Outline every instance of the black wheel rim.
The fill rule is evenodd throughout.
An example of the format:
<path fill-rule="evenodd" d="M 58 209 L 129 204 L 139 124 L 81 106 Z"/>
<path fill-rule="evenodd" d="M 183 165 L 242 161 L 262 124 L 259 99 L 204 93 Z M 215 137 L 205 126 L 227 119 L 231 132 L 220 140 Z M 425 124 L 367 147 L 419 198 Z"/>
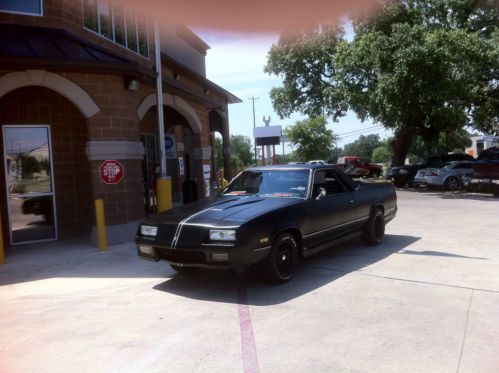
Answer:
<path fill-rule="evenodd" d="M 292 275 L 293 251 L 293 242 L 289 239 L 282 242 L 281 243 L 278 248 L 276 262 L 277 260 L 277 269 L 281 277 L 285 278 Z"/>
<path fill-rule="evenodd" d="M 447 183 L 448 185 L 448 189 L 451 190 L 457 189 L 458 183 L 456 179 L 454 178 L 450 178 Z"/>

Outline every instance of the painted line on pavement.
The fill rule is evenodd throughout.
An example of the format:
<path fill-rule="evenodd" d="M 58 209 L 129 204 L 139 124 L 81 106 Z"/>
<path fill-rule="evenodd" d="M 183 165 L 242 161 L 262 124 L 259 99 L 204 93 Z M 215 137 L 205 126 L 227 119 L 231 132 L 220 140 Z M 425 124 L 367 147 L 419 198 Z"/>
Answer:
<path fill-rule="evenodd" d="M 250 312 L 250 308 L 248 304 L 247 288 L 242 271 L 238 271 L 237 276 L 237 294 L 238 310 L 241 338 L 241 348 L 243 360 L 244 373 L 259 373 L 259 367 L 254 334 Z"/>

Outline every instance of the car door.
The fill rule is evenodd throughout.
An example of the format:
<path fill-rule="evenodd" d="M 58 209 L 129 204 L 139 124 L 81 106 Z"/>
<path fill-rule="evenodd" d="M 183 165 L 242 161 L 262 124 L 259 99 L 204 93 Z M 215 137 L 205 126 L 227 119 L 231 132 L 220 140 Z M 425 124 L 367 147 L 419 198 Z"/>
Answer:
<path fill-rule="evenodd" d="M 349 232 L 349 222 L 353 220 L 355 215 L 355 200 L 353 195 L 337 175 L 333 169 L 319 169 L 314 171 L 311 196 L 309 201 L 310 205 L 310 217 L 308 223 L 307 231 L 303 238 L 306 247 L 312 247 L 340 237 Z"/>
<path fill-rule="evenodd" d="M 456 164 L 454 168 L 453 169 L 453 173 L 458 177 L 465 175 L 471 175 L 473 171 L 474 164 L 471 162 L 462 162 L 457 164 Z"/>

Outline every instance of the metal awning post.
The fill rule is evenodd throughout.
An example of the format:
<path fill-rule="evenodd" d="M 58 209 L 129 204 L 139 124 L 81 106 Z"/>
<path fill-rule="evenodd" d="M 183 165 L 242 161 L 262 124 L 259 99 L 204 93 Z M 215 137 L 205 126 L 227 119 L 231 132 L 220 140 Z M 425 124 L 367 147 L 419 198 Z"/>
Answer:
<path fill-rule="evenodd" d="M 158 119 L 159 152 L 160 160 L 160 174 L 162 178 L 167 177 L 165 140 L 164 119 L 163 103 L 162 80 L 161 48 L 160 41 L 160 31 L 159 24 L 156 19 L 154 23 L 155 31 L 155 58 L 156 80 L 157 109 Z"/>
<path fill-rule="evenodd" d="M 172 208 L 172 185 L 171 178 L 167 176 L 166 154 L 165 143 L 164 113 L 163 108 L 162 74 L 161 54 L 160 33 L 159 23 L 156 19 L 154 23 L 155 33 L 155 64 L 157 76 L 156 77 L 156 87 L 157 103 L 158 123 L 159 149 L 160 163 L 160 176 L 157 180 L 157 207 L 158 213 Z"/>

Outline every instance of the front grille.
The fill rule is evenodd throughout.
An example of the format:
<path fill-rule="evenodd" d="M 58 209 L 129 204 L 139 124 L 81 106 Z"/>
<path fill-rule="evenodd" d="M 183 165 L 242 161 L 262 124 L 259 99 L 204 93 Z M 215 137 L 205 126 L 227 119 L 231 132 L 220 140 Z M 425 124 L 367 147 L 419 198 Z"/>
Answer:
<path fill-rule="evenodd" d="M 193 264 L 206 264 L 206 255 L 202 252 L 190 250 L 171 249 L 159 248 L 155 248 L 155 252 L 159 258 L 176 263 Z"/>

